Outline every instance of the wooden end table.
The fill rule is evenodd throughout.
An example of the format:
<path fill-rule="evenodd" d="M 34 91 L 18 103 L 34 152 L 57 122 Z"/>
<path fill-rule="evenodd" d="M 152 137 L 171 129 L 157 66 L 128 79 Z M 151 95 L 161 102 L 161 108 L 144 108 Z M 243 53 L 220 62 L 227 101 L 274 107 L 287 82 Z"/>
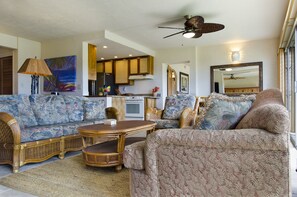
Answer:
<path fill-rule="evenodd" d="M 123 153 L 125 146 L 133 143 L 139 141 L 145 140 L 145 138 L 133 137 L 125 139 L 127 135 L 135 134 L 143 131 L 147 131 L 147 135 L 154 131 L 156 123 L 152 121 L 132 120 L 128 120 L 124 121 L 118 121 L 116 125 L 111 125 L 97 124 L 85 126 L 78 127 L 78 131 L 83 138 L 83 145 L 84 147 L 82 151 L 84 160 L 86 165 L 100 167 L 106 167 L 115 166 L 116 170 L 118 171 L 122 169 L 123 159 Z M 89 146 L 87 147 L 86 138 L 93 138 L 96 137 L 105 137 L 116 138 L 116 140 L 109 141 Z"/>

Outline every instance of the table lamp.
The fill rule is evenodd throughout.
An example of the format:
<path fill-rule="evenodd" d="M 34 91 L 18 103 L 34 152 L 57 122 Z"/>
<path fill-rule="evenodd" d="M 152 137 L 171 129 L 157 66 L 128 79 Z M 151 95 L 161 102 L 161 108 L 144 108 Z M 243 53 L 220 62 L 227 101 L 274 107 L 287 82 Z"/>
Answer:
<path fill-rule="evenodd" d="M 31 58 L 27 58 L 21 67 L 18 71 L 18 73 L 27 74 L 31 74 L 32 81 L 31 84 L 31 94 L 38 94 L 39 92 L 39 76 L 47 76 L 52 75 L 52 73 L 48 67 L 44 60 L 38 59 L 35 56 L 35 59 Z"/>

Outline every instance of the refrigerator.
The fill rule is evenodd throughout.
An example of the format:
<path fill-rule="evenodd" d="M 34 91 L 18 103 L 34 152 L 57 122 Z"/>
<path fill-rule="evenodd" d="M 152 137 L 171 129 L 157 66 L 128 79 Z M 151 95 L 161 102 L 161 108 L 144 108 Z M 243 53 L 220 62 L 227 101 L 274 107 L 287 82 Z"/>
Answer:
<path fill-rule="evenodd" d="M 99 94 L 99 90 L 100 88 L 110 86 L 111 88 L 109 93 L 107 94 L 110 95 L 116 95 L 115 89 L 118 89 L 118 85 L 116 84 L 115 83 L 115 78 L 114 74 L 104 73 L 97 73 L 97 80 L 95 82 L 95 94 L 97 95 Z"/>

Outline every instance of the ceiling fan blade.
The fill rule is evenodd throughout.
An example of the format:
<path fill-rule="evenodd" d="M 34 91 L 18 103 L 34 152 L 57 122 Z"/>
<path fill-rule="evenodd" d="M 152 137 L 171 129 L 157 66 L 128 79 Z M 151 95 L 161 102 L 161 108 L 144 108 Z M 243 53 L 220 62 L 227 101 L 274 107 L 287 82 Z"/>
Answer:
<path fill-rule="evenodd" d="M 171 29 L 175 29 L 184 30 L 184 28 L 174 27 L 168 27 L 160 26 L 157 28 L 162 28 Z"/>
<path fill-rule="evenodd" d="M 179 34 L 184 33 L 186 31 L 181 31 L 176 33 L 163 37 L 163 39 L 173 36 Z"/>
<path fill-rule="evenodd" d="M 209 33 L 218 31 L 224 29 L 225 27 L 224 25 L 215 23 L 204 23 L 202 26 L 200 31 L 202 32 L 200 33 Z"/>
<path fill-rule="evenodd" d="M 204 23 L 204 18 L 200 16 L 194 16 L 192 17 L 185 22 L 184 25 L 189 28 L 199 28 L 201 25 L 202 24 Z"/>
<path fill-rule="evenodd" d="M 198 38 L 202 36 L 202 34 L 203 33 L 199 32 L 196 31 L 194 36 L 191 38 Z"/>

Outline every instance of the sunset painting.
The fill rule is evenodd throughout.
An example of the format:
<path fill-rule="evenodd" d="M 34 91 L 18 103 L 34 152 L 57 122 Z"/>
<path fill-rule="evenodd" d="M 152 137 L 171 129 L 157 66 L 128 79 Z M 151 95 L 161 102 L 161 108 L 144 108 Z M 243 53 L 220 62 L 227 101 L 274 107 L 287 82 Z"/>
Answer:
<path fill-rule="evenodd" d="M 49 92 L 71 92 L 76 90 L 76 85 L 75 87 L 76 81 L 76 56 L 67 56 L 63 57 L 59 57 L 55 58 L 45 59 L 45 61 L 53 74 L 52 76 L 44 77 L 44 91 Z"/>

